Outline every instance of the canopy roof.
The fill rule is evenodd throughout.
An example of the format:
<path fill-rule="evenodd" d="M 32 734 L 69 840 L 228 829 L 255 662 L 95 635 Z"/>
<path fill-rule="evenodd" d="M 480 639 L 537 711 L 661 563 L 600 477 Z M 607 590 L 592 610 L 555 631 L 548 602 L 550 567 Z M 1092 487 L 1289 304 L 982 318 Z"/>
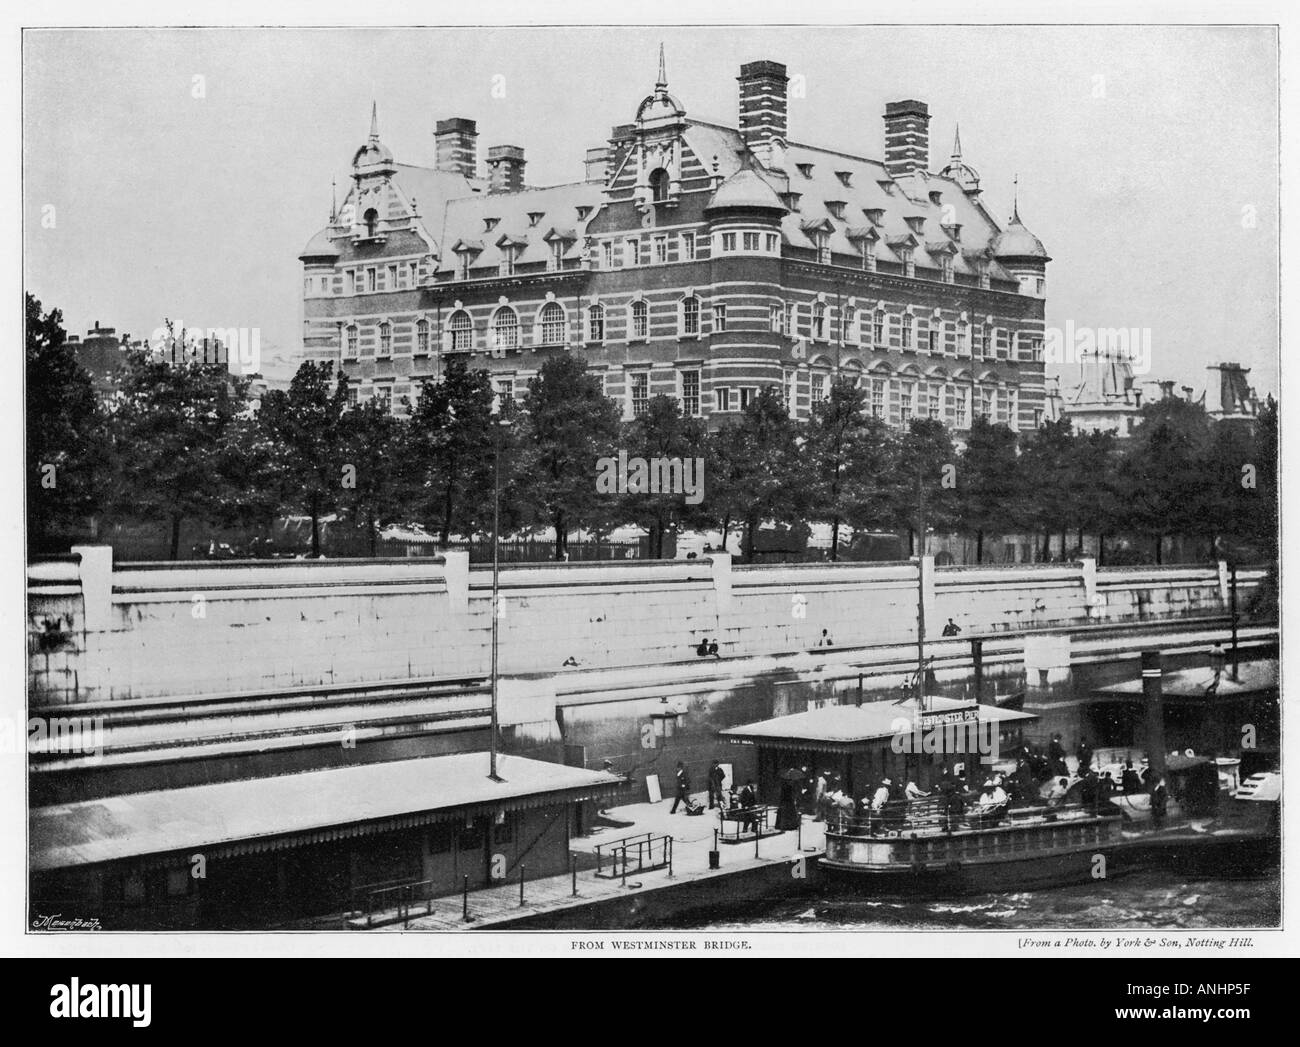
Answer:
<path fill-rule="evenodd" d="M 620 776 L 509 755 L 498 755 L 499 782 L 489 779 L 489 755 L 481 752 L 368 764 L 110 797 L 33 809 L 30 814 L 31 869 L 38 870 L 103 863 L 202 847 L 212 857 L 307 844 L 490 811 L 518 809 L 611 796 L 628 785 Z"/>

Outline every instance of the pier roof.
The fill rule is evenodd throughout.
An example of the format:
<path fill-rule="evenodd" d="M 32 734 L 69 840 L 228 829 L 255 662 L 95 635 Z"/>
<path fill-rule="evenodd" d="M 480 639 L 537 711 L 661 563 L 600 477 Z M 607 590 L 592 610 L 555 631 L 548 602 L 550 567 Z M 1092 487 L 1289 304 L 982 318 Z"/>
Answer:
<path fill-rule="evenodd" d="M 773 747 L 780 746 L 835 751 L 844 751 L 892 737 L 904 730 L 910 731 L 916 715 L 916 700 L 910 699 L 900 702 L 879 701 L 856 705 L 831 706 L 721 730 L 718 735 L 734 743 Z M 1036 715 L 993 705 L 979 705 L 977 711 L 979 724 L 1037 719 Z M 927 698 L 927 714 L 955 713 L 971 707 L 970 703 L 941 697 Z"/>
<path fill-rule="evenodd" d="M 1215 675 L 1212 668 L 1202 667 L 1164 673 L 1162 679 L 1162 695 L 1164 699 L 1186 703 L 1223 701 L 1228 699 L 1260 696 L 1279 691 L 1278 662 L 1275 658 L 1241 662 L 1236 680 L 1232 678 L 1231 664 L 1226 664 L 1215 687 Z M 1099 698 L 1120 701 L 1143 699 L 1142 680 L 1135 679 L 1096 688 L 1092 693 Z"/>
<path fill-rule="evenodd" d="M 33 809 L 30 814 L 31 867 L 38 870 L 104 863 L 203 847 L 209 857 L 276 849 L 377 832 L 480 813 L 529 808 L 613 796 L 628 786 L 621 776 L 509 755 L 498 755 L 499 782 L 489 779 L 489 755 L 477 752 L 369 764 L 115 796 Z"/>

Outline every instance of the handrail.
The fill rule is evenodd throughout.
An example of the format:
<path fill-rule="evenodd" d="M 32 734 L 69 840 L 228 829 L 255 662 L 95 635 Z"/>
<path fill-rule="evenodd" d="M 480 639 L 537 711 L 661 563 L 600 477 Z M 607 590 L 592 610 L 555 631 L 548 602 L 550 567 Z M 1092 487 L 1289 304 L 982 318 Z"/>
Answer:
<path fill-rule="evenodd" d="M 627 875 L 651 871 L 665 867 L 671 868 L 673 855 L 673 836 L 666 834 L 657 835 L 649 832 L 598 845 L 594 848 L 597 865 L 594 875 L 598 877 L 615 878 L 622 877 L 625 881 Z M 611 865 L 606 870 L 605 861 L 610 859 Z"/>

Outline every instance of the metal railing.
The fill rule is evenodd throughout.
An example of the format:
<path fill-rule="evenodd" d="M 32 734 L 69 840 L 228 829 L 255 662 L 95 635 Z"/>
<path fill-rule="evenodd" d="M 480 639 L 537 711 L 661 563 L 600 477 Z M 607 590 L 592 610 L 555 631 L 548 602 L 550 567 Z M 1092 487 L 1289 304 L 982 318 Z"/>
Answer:
<path fill-rule="evenodd" d="M 669 835 L 657 835 L 646 833 L 636 836 L 628 837 L 595 847 L 596 865 L 595 876 L 605 878 L 621 878 L 625 881 L 627 876 L 668 867 L 671 876 L 673 855 L 673 837 Z"/>
<path fill-rule="evenodd" d="M 771 826 L 770 819 L 773 808 L 767 805 L 756 805 L 751 807 L 731 808 L 719 811 L 719 838 L 725 842 L 737 842 L 771 834 L 775 831 Z"/>
<path fill-rule="evenodd" d="M 393 913 L 392 920 L 406 923 L 417 909 L 422 905 L 422 915 L 433 912 L 432 900 L 436 881 L 431 879 L 418 881 L 393 881 L 356 888 L 353 893 L 353 911 L 365 914 L 365 927 L 372 927 L 376 913 Z"/>
<path fill-rule="evenodd" d="M 933 797 L 915 801 L 888 801 L 879 809 L 859 815 L 840 809 L 831 811 L 826 818 L 826 833 L 848 836 L 881 837 L 908 835 L 931 835 L 1017 825 L 1035 822 L 1065 822 L 1112 813 L 1099 809 L 1098 805 L 1078 803 L 1012 807 L 1009 802 L 993 806 L 981 805 L 973 795 L 954 804 L 945 804 L 942 797 Z"/>

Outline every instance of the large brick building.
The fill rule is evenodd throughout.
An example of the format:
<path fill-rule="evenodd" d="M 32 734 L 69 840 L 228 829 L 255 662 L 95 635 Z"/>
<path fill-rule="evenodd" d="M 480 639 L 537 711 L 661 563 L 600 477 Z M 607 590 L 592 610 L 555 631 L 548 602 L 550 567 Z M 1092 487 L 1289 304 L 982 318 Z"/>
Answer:
<path fill-rule="evenodd" d="M 851 152 L 800 144 L 787 136 L 787 70 L 775 61 L 756 61 L 740 67 L 738 128 L 691 119 L 668 88 L 661 55 L 658 80 L 629 123 L 614 127 L 606 146 L 586 150 L 586 180 L 544 188 L 526 184 L 524 149 L 510 144 L 490 147 L 481 176 L 475 121 L 456 117 L 437 122 L 435 168 L 399 164 L 381 141 L 376 120 L 352 162 L 352 184 L 328 223 L 304 248 L 304 356 L 337 362 L 353 379 L 357 397 L 386 396 L 400 412 L 455 354 L 491 371 L 499 391 L 519 395 L 550 353 L 580 352 L 630 418 L 656 393 L 675 395 L 689 413 L 723 423 L 767 385 L 782 389 L 794 417 L 804 418 L 838 373 L 860 380 L 873 410 L 893 423 L 931 414 L 962 430 L 976 413 L 1024 429 L 1040 423 L 1044 405 L 1042 346 L 1046 251 L 1015 215 L 1001 229 L 981 200 L 979 177 L 962 159 L 959 140 L 943 170 L 931 173 L 927 105 L 911 100 L 888 103 L 884 115 L 884 161 Z"/>

